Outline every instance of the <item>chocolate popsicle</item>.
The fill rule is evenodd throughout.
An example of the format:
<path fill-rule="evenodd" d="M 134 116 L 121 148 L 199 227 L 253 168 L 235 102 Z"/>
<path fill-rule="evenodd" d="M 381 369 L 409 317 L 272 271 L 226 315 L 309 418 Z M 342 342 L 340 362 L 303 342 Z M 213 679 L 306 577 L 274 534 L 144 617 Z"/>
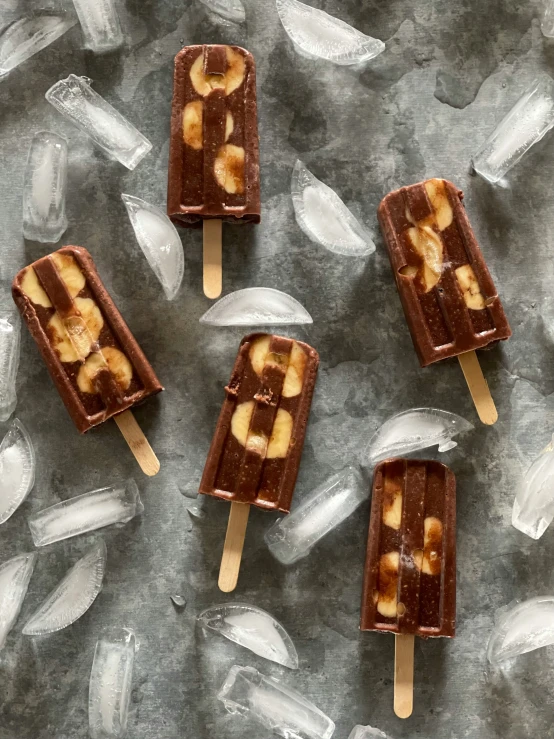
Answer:
<path fill-rule="evenodd" d="M 451 183 L 442 179 L 432 179 L 389 193 L 380 203 L 378 215 L 401 300 L 416 352 L 423 367 L 449 357 L 458 357 L 480 416 L 485 423 L 494 423 L 497 417 L 496 410 L 474 352 L 511 336 L 510 326 L 463 206 L 463 194 Z"/>
<path fill-rule="evenodd" d="M 268 510 L 289 512 L 299 467 L 319 361 L 318 353 L 306 343 L 279 336 L 258 333 L 247 336 L 242 340 L 221 411 L 198 492 L 230 501 L 232 505 L 219 582 L 220 588 L 227 593 L 236 586 L 244 537 L 250 504 Z"/>
<path fill-rule="evenodd" d="M 91 256 L 86 249 L 75 246 L 66 246 L 22 269 L 15 277 L 12 288 L 13 298 L 39 349 L 61 397 L 79 432 L 85 433 L 113 416 L 146 475 L 155 474 L 159 468 L 159 463 L 129 409 L 163 389 L 155 373 L 110 297 L 100 279 Z"/>
<path fill-rule="evenodd" d="M 196 45 L 183 48 L 175 58 L 174 87 L 172 106 L 168 179 L 168 215 L 175 223 L 187 226 L 204 225 L 204 288 L 208 297 L 217 297 L 221 291 L 221 221 L 260 223 L 259 146 L 258 138 L 255 64 L 251 53 L 239 47 L 219 45 Z"/>
<path fill-rule="evenodd" d="M 411 715 L 413 699 L 413 637 L 453 637 L 455 633 L 456 587 L 456 484 L 454 475 L 449 468 L 439 462 L 407 459 L 391 459 L 379 463 L 374 470 L 373 492 L 366 561 L 361 616 L 361 630 L 396 633 L 395 692 L 395 711 L 401 718 Z"/>

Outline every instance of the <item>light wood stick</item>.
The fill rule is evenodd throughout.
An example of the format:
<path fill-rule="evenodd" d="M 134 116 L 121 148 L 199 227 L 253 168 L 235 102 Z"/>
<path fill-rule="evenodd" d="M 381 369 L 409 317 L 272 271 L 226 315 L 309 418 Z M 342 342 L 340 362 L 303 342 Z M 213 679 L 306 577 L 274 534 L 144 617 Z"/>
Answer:
<path fill-rule="evenodd" d="M 127 410 L 113 417 L 143 472 L 149 476 L 153 476 L 157 474 L 160 468 L 160 464 L 158 459 L 132 413 L 131 410 Z"/>
<path fill-rule="evenodd" d="M 498 416 L 494 401 L 491 395 L 489 387 L 483 374 L 475 350 L 458 355 L 458 358 L 473 400 L 475 406 L 480 419 L 484 424 L 489 425 L 496 423 Z"/>
<path fill-rule="evenodd" d="M 233 591 L 237 584 L 250 508 L 249 504 L 238 503 L 232 502 L 231 506 L 226 536 L 224 546 L 220 570 L 218 583 L 220 590 L 227 593 Z"/>
<path fill-rule="evenodd" d="M 394 711 L 397 716 L 401 718 L 407 718 L 412 714 L 413 708 L 413 689 L 414 667 L 414 635 L 404 634 L 397 634 L 395 637 L 395 662 L 394 685 Z"/>
<path fill-rule="evenodd" d="M 204 294 L 209 298 L 215 298 L 219 297 L 222 291 L 222 221 L 218 219 L 209 219 L 203 221 L 203 286 Z"/>

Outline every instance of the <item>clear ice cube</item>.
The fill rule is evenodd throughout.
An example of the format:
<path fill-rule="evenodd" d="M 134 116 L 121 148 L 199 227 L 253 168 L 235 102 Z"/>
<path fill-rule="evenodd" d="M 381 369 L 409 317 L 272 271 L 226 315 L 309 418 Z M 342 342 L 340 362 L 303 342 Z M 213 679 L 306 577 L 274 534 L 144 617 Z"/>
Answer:
<path fill-rule="evenodd" d="M 186 606 L 187 602 L 186 598 L 184 596 L 180 595 L 171 595 L 170 597 L 175 606 L 179 608 L 183 608 Z"/>
<path fill-rule="evenodd" d="M 244 603 L 226 603 L 209 608 L 200 613 L 197 619 L 202 627 L 218 633 L 235 643 L 248 649 L 259 656 L 292 669 L 298 669 L 298 656 L 292 640 L 284 628 L 275 618 L 265 611 L 257 607 Z"/>
<path fill-rule="evenodd" d="M 512 167 L 517 164 L 527 151 L 542 138 L 554 125 L 554 81 L 548 74 L 541 74 L 522 95 L 511 110 L 505 116 L 472 159 L 472 166 L 476 172 L 491 183 L 498 183 Z"/>
<path fill-rule="evenodd" d="M 227 20 L 237 23 L 241 23 L 245 21 L 245 10 L 241 0 L 200 0 L 200 2 L 214 12 Z"/>
<path fill-rule="evenodd" d="M 156 207 L 137 197 L 121 194 L 122 199 L 126 207 L 137 241 L 149 264 L 161 284 L 167 299 L 172 301 L 176 296 L 180 288 L 184 273 L 184 253 L 181 240 L 175 227 L 166 214 Z"/>
<path fill-rule="evenodd" d="M 438 409 L 430 408 L 416 408 L 397 414 L 386 421 L 373 436 L 369 443 L 363 463 L 372 466 L 381 460 L 390 457 L 403 455 L 437 445 L 439 452 L 444 452 L 458 446 L 453 437 L 472 429 L 473 425 L 463 418 L 455 414 Z"/>
<path fill-rule="evenodd" d="M 63 14 L 57 14 L 46 11 L 40 11 L 14 21 L 4 28 L 0 33 L 0 79 L 8 74 L 25 61 L 55 41 L 76 24 L 76 20 Z"/>
<path fill-rule="evenodd" d="M 348 739 L 389 739 L 385 733 L 375 728 L 368 726 L 356 725 L 351 732 Z"/>
<path fill-rule="evenodd" d="M 120 47 L 124 41 L 119 19 L 113 0 L 73 0 L 82 30 L 85 42 L 85 47 L 97 53 L 107 52 Z"/>
<path fill-rule="evenodd" d="M 301 161 L 297 160 L 293 171 L 291 183 L 291 192 L 297 223 L 304 233 L 314 242 L 335 253 L 348 256 L 365 256 L 375 251 L 375 245 L 369 232 L 356 218 L 334 191 L 314 176 Z"/>
<path fill-rule="evenodd" d="M 286 517 L 277 521 L 266 533 L 264 538 L 271 554 L 283 564 L 289 565 L 308 555 L 317 542 L 345 520 L 369 497 L 369 487 L 359 470 L 352 466 L 348 466 L 332 476 L 319 486 Z"/>
<path fill-rule="evenodd" d="M 68 225 L 65 209 L 68 148 L 66 139 L 50 131 L 42 131 L 35 134 L 29 151 L 25 175 L 23 195 L 23 234 L 26 239 L 48 243 L 58 242 Z"/>
<path fill-rule="evenodd" d="M 313 319 L 304 307 L 293 297 L 276 289 L 266 288 L 245 288 L 226 295 L 218 301 L 202 315 L 199 321 L 204 324 L 216 326 L 257 326 L 308 324 L 313 323 Z"/>
<path fill-rule="evenodd" d="M 110 525 L 126 523 L 143 512 L 143 507 L 135 480 L 131 478 L 124 482 L 89 492 L 54 505 L 35 514 L 29 520 L 29 525 L 35 546 L 42 546 L 99 529 Z"/>
<path fill-rule="evenodd" d="M 543 13 L 541 21 L 541 30 L 544 36 L 550 38 L 554 38 L 554 0 L 546 0 L 546 2 Z"/>
<path fill-rule="evenodd" d="M 37 553 L 28 553 L 14 557 L 0 566 L 0 651 L 4 646 L 8 635 L 15 623 L 20 612 L 36 562 Z"/>
<path fill-rule="evenodd" d="M 78 128 L 89 136 L 108 156 L 117 160 L 132 171 L 152 149 L 152 144 L 125 118 L 103 98 L 91 88 L 89 79 L 71 74 L 68 78 L 58 81 L 47 91 L 45 97 L 55 108 Z"/>
<path fill-rule="evenodd" d="M 496 622 L 488 642 L 487 653 L 488 662 L 495 665 L 523 654 L 549 645 L 554 644 L 554 596 L 540 596 L 500 609 Z"/>
<path fill-rule="evenodd" d="M 0 445 L 0 525 L 8 520 L 27 497 L 33 487 L 35 479 L 35 469 L 36 465 L 33 445 L 30 437 L 24 425 L 18 419 L 14 419 Z"/>
<path fill-rule="evenodd" d="M 15 409 L 17 401 L 16 390 L 16 378 L 19 365 L 20 353 L 20 321 L 18 313 L 12 311 L 0 317 L 0 422 L 4 422 L 9 419 Z"/>
<path fill-rule="evenodd" d="M 512 526 L 534 539 L 539 539 L 543 534 L 554 518 L 554 435 L 552 441 L 532 463 L 518 489 L 512 511 Z"/>
<path fill-rule="evenodd" d="M 353 65 L 362 63 L 374 58 L 384 51 L 386 45 L 381 41 L 366 35 L 339 19 L 332 16 L 321 10 L 294 0 L 276 0 L 278 13 L 285 30 L 291 39 L 296 49 L 300 54 L 309 58 L 323 59 L 339 65 Z"/>
<path fill-rule="evenodd" d="M 91 739 L 119 739 L 126 735 L 132 684 L 132 678 L 136 645 L 135 634 L 131 629 L 116 629 L 108 636 L 99 640 L 96 645 L 89 686 L 89 729 Z"/>
<path fill-rule="evenodd" d="M 250 715 L 266 727 L 285 739 L 330 739 L 335 729 L 334 722 L 308 700 L 279 681 L 263 675 L 253 668 L 234 665 L 231 669 L 218 695 L 218 699 L 222 702 L 229 713 L 243 716 Z"/>
<path fill-rule="evenodd" d="M 75 622 L 90 608 L 101 590 L 107 559 L 107 549 L 104 541 L 100 538 L 68 572 L 39 608 L 34 612 L 25 625 L 22 633 L 26 635 L 41 635 L 55 632 L 63 629 Z"/>

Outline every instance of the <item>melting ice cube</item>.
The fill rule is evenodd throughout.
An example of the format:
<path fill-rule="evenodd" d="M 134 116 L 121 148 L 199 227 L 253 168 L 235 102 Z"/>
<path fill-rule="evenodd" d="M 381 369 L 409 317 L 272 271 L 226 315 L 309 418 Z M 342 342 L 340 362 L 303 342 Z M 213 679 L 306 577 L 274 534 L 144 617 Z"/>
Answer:
<path fill-rule="evenodd" d="M 126 207 L 138 243 L 151 267 L 162 286 L 167 299 L 171 300 L 175 298 L 182 282 L 184 271 L 184 254 L 182 244 L 178 232 L 165 213 L 158 208 L 137 197 L 122 194 L 122 199 Z"/>
<path fill-rule="evenodd" d="M 89 726 L 91 739 L 123 738 L 126 733 L 132 685 L 132 677 L 135 653 L 135 636 L 133 631 L 128 629 L 117 629 L 107 637 L 99 640 L 96 645 L 89 686 Z"/>
<path fill-rule="evenodd" d="M 353 729 L 348 738 L 349 739 L 388 739 L 387 735 L 381 731 L 375 728 L 368 726 L 357 725 Z"/>
<path fill-rule="evenodd" d="M 276 522 L 266 533 L 264 538 L 270 551 L 282 564 L 289 565 L 306 556 L 319 540 L 349 517 L 369 496 L 369 488 L 358 469 L 348 466 L 332 476 L 319 486 L 296 508 L 286 517 Z"/>
<path fill-rule="evenodd" d="M 16 393 L 16 378 L 19 365 L 20 351 L 20 322 L 19 315 L 13 311 L 0 317 L 0 422 L 6 421 L 11 415 L 15 409 L 17 400 Z"/>
<path fill-rule="evenodd" d="M 72 74 L 67 79 L 58 81 L 45 94 L 46 99 L 78 128 L 91 137 L 100 148 L 110 157 L 116 159 L 132 171 L 152 148 L 152 144 L 126 119 L 102 97 L 92 89 L 87 78 L 77 76 Z"/>
<path fill-rule="evenodd" d="M 375 251 L 375 245 L 368 231 L 354 216 L 334 191 L 314 176 L 301 161 L 297 160 L 293 171 L 291 183 L 291 193 L 297 222 L 299 226 L 311 240 L 338 254 L 349 256 L 362 256 L 370 254 Z"/>
<path fill-rule="evenodd" d="M 267 677 L 250 667 L 233 666 L 230 671 L 218 695 L 218 699 L 222 702 L 229 713 L 245 716 L 249 714 L 255 719 L 278 735 L 286 739 L 330 739 L 335 729 L 335 723 L 313 704 L 298 693 L 275 679 Z"/>
<path fill-rule="evenodd" d="M 0 650 L 4 647 L 7 636 L 17 620 L 33 572 L 37 557 L 36 553 L 15 556 L 0 566 Z"/>
<path fill-rule="evenodd" d="M 546 134 L 554 125 L 554 81 L 548 74 L 541 74 L 522 95 L 513 107 L 501 121 L 472 160 L 474 171 L 493 184 L 499 182 L 512 167 L 519 162 L 526 152 Z"/>
<path fill-rule="evenodd" d="M 241 23 L 245 21 L 245 11 L 244 6 L 240 0 L 201 0 L 199 1 L 211 10 L 211 11 L 232 22 Z"/>
<path fill-rule="evenodd" d="M 532 464 L 520 485 L 514 502 L 512 514 L 512 525 L 519 530 L 534 539 L 539 539 L 554 518 L 554 435 L 553 440 L 542 452 Z"/>
<path fill-rule="evenodd" d="M 203 627 L 219 633 L 231 641 L 244 647 L 264 658 L 293 669 L 298 669 L 298 656 L 292 640 L 282 625 L 271 615 L 258 607 L 243 603 L 227 603 L 209 608 L 204 611 L 196 618 Z"/>
<path fill-rule="evenodd" d="M 246 288 L 229 294 L 219 300 L 199 318 L 201 323 L 217 326 L 239 326 L 312 324 L 313 319 L 303 306 L 291 296 L 281 291 L 269 288 Z"/>
<path fill-rule="evenodd" d="M 490 637 L 487 649 L 487 658 L 491 664 L 497 664 L 533 650 L 554 644 L 554 596 L 540 596 L 500 609 L 497 620 Z"/>
<path fill-rule="evenodd" d="M 366 454 L 369 465 L 373 466 L 379 461 L 388 457 L 399 456 L 437 445 L 439 452 L 444 452 L 458 446 L 453 437 L 472 429 L 473 425 L 460 416 L 439 409 L 427 408 L 418 408 L 399 413 L 387 420 L 374 435 L 370 441 Z"/>
<path fill-rule="evenodd" d="M 543 14 L 541 22 L 541 30 L 544 36 L 550 38 L 554 38 L 554 0 L 547 0 L 545 5 Z"/>
<path fill-rule="evenodd" d="M 0 34 L 0 79 L 28 59 L 62 36 L 67 30 L 76 24 L 76 19 L 60 14 L 56 14 L 46 11 L 41 11 L 19 19 L 8 25 Z"/>
<path fill-rule="evenodd" d="M 300 54 L 309 58 L 320 58 L 341 65 L 353 65 L 368 61 L 384 51 L 386 45 L 381 41 L 366 35 L 339 19 L 332 16 L 323 11 L 294 0 L 276 0 L 277 8 L 282 24 L 297 50 Z"/>
<path fill-rule="evenodd" d="M 35 476 L 35 458 L 34 449 L 29 434 L 22 423 L 15 418 L 0 445 L 0 525 L 8 520 L 27 497 L 34 484 Z"/>
<path fill-rule="evenodd" d="M 68 572 L 35 613 L 28 620 L 23 629 L 23 635 L 41 635 L 55 632 L 65 628 L 80 618 L 91 606 L 101 590 L 107 558 L 107 550 L 104 541 L 100 538 Z"/>
<path fill-rule="evenodd" d="M 175 606 L 179 608 L 183 608 L 186 606 L 187 602 L 186 598 L 184 596 L 180 595 L 171 595 L 170 597 Z"/>
<path fill-rule="evenodd" d="M 43 546 L 114 524 L 126 523 L 143 512 L 143 507 L 135 480 L 131 478 L 121 484 L 117 484 L 93 491 L 62 502 L 34 514 L 29 520 L 29 525 L 35 546 Z"/>
<path fill-rule="evenodd" d="M 120 47 L 124 41 L 119 20 L 113 0 L 73 0 L 85 41 L 85 47 L 97 53 L 109 51 Z"/>

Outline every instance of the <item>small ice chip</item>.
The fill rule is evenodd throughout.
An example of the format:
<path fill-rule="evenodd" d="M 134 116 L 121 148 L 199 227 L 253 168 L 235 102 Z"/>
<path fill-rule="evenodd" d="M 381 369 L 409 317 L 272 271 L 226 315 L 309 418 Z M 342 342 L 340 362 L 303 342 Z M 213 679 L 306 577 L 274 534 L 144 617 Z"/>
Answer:
<path fill-rule="evenodd" d="M 16 378 L 19 365 L 20 353 L 20 321 L 18 313 L 12 311 L 0 317 L 0 422 L 7 421 L 15 409 L 17 401 L 16 392 Z"/>
<path fill-rule="evenodd" d="M 269 288 L 246 288 L 226 295 L 218 301 L 202 315 L 199 321 L 204 324 L 216 326 L 257 326 L 311 324 L 313 319 L 303 306 L 291 296 L 278 290 Z"/>
<path fill-rule="evenodd" d="M 117 160 L 132 171 L 149 152 L 153 146 L 137 129 L 103 98 L 91 88 L 89 79 L 71 74 L 68 78 L 58 81 L 47 91 L 45 97 L 55 108 L 78 128 L 92 138 L 95 142 L 108 156 Z"/>
<path fill-rule="evenodd" d="M 257 607 L 244 603 L 227 603 L 214 606 L 203 611 L 197 618 L 198 622 L 205 628 L 221 634 L 231 641 L 250 650 L 259 656 L 290 668 L 298 669 L 298 656 L 292 640 L 284 628 L 275 618 L 265 611 Z"/>
<path fill-rule="evenodd" d="M 500 609 L 496 622 L 488 642 L 487 653 L 488 662 L 495 665 L 523 654 L 540 648 L 554 644 L 554 596 L 540 596 Z"/>
<path fill-rule="evenodd" d="M 513 506 L 512 517 L 512 526 L 534 539 L 539 539 L 543 534 L 554 518 L 554 434 L 551 443 L 546 447 L 532 464 L 519 487 Z"/>
<path fill-rule="evenodd" d="M 170 597 L 175 606 L 179 608 L 183 608 L 186 606 L 187 602 L 186 598 L 184 596 L 180 595 L 171 595 Z"/>
<path fill-rule="evenodd" d="M 113 0 L 72 0 L 80 22 L 85 42 L 85 47 L 97 53 L 107 52 L 122 46 L 124 40 L 119 20 Z"/>
<path fill-rule="evenodd" d="M 332 16 L 323 11 L 295 0 L 276 0 L 278 13 L 285 30 L 291 39 L 298 53 L 309 58 L 323 59 L 339 65 L 353 65 L 362 63 L 374 58 L 384 51 L 386 45 L 381 41 L 366 35 L 339 19 Z"/>
<path fill-rule="evenodd" d="M 245 20 L 245 10 L 241 0 L 200 0 L 200 2 L 212 11 L 227 20 L 237 23 L 243 23 Z"/>
<path fill-rule="evenodd" d="M 202 505 L 193 504 L 188 507 L 187 510 L 188 513 L 191 518 L 198 521 L 205 519 L 205 512 Z"/>
<path fill-rule="evenodd" d="M 348 739 L 389 739 L 386 734 L 379 730 L 370 726 L 356 725 L 351 732 Z"/>
<path fill-rule="evenodd" d="M 176 296 L 180 288 L 184 273 L 184 253 L 181 240 L 175 227 L 166 214 L 156 207 L 137 197 L 122 194 L 122 199 L 126 207 L 137 241 L 149 264 L 161 284 L 167 299 L 172 301 Z"/>
<path fill-rule="evenodd" d="M 304 233 L 314 242 L 335 253 L 347 256 L 364 256 L 375 252 L 375 245 L 369 232 L 356 218 L 334 191 L 314 176 L 301 161 L 297 160 L 293 171 L 291 183 L 291 192 L 297 223 Z"/>
<path fill-rule="evenodd" d="M 0 650 L 4 647 L 7 636 L 17 620 L 24 599 L 27 592 L 29 582 L 33 572 L 37 557 L 37 553 L 28 553 L 14 557 L 0 566 Z"/>
<path fill-rule="evenodd" d="M 18 419 L 14 419 L 0 445 L 0 525 L 8 520 L 24 501 L 33 487 L 35 479 L 35 457 L 33 445 L 29 435 L 23 424 Z"/>
<path fill-rule="evenodd" d="M 546 2 L 541 22 L 541 30 L 544 36 L 550 38 L 554 38 L 554 0 L 546 0 Z"/>

